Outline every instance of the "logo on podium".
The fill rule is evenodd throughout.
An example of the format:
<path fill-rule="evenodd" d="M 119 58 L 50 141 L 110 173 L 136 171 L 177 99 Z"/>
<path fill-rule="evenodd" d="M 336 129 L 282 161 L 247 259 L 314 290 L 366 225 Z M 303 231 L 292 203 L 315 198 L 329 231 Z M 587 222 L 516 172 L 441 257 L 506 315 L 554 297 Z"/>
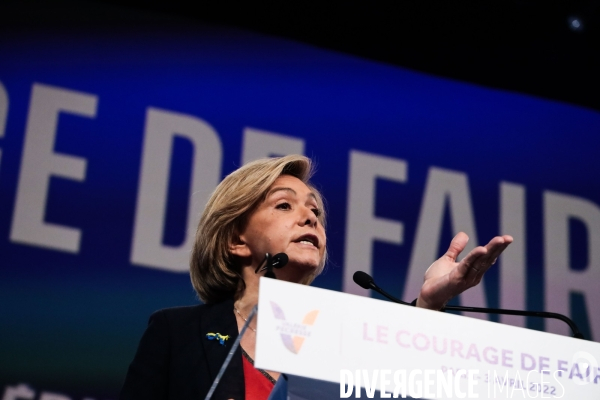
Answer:
<path fill-rule="evenodd" d="M 271 307 L 275 318 L 281 321 L 279 323 L 276 327 L 276 330 L 280 332 L 281 338 L 284 345 L 289 351 L 297 355 L 304 343 L 305 339 L 311 336 L 311 328 L 314 324 L 320 310 L 313 310 L 309 312 L 303 317 L 302 322 L 295 322 L 287 321 L 284 313 L 281 307 L 273 301 L 270 301 Z"/>

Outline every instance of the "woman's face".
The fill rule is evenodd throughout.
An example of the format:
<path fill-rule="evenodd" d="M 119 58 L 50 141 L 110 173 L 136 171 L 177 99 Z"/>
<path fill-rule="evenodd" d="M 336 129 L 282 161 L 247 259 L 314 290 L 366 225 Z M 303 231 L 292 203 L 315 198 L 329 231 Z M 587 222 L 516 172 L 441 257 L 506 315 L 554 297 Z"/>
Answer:
<path fill-rule="evenodd" d="M 275 254 L 283 252 L 289 256 L 289 262 L 285 269 L 295 267 L 300 267 L 308 272 L 312 272 L 319 267 L 324 255 L 326 246 L 326 237 L 324 228 L 318 218 L 321 211 L 314 193 L 302 181 L 295 177 L 287 175 L 282 175 L 274 183 L 268 191 L 265 199 L 250 216 L 244 229 L 239 236 L 240 241 L 247 253 L 252 259 L 252 266 L 262 262 L 266 253 Z"/>

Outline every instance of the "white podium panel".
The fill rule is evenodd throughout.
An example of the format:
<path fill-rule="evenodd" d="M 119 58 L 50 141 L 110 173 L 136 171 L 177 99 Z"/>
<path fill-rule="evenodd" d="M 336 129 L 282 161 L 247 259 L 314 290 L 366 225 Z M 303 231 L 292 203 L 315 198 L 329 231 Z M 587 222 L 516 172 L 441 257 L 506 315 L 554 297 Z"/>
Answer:
<path fill-rule="evenodd" d="M 342 397 L 355 398 L 357 387 L 363 387 L 361 397 L 368 397 L 373 389 L 381 390 L 381 398 L 390 395 L 449 399 L 453 398 L 510 399 L 535 398 L 600 399 L 600 343 L 593 342 L 460 316 L 406 306 L 358 296 L 265 278 L 261 277 L 255 363 L 257 367 L 330 382 L 343 382 L 350 385 L 341 392 Z"/>

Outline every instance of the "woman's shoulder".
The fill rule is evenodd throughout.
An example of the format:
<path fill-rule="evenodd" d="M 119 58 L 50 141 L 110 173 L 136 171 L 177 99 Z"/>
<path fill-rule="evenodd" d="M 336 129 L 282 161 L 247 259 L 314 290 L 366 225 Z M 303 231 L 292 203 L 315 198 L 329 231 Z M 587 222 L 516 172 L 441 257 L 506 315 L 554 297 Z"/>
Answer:
<path fill-rule="evenodd" d="M 156 317 L 172 319 L 186 319 L 195 317 L 203 314 L 203 312 L 207 309 L 208 305 L 204 304 L 199 304 L 195 305 L 171 307 L 160 309 L 152 313 L 150 318 Z"/>
<path fill-rule="evenodd" d="M 150 317 L 149 322 L 166 323 L 171 326 L 178 326 L 182 324 L 196 323 L 201 321 L 204 318 L 211 318 L 232 313 L 233 307 L 233 299 L 221 302 L 208 304 L 201 304 L 186 306 L 182 306 L 166 308 L 155 311 Z"/>

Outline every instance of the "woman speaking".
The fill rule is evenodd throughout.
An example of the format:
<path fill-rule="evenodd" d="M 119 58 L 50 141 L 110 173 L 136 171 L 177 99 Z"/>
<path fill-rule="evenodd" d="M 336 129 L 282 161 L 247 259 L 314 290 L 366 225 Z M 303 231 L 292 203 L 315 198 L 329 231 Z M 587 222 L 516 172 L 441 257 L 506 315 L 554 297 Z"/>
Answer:
<path fill-rule="evenodd" d="M 309 285 L 323 269 L 327 257 L 326 246 L 325 215 L 322 196 L 309 182 L 312 172 L 310 159 L 298 155 L 258 160 L 243 166 L 226 177 L 213 192 L 200 219 L 190 263 L 190 273 L 193 286 L 204 304 L 160 310 L 152 315 L 127 374 L 120 399 L 200 399 L 204 398 L 252 309 L 258 302 L 259 278 L 265 273 L 261 270 L 266 254 L 286 253 L 289 259 L 285 267 L 277 271 L 277 279 Z M 452 241 L 447 252 L 427 269 L 416 306 L 439 310 L 453 297 L 480 282 L 483 275 L 512 240 L 509 235 L 495 237 L 485 246 L 476 247 L 462 261 L 457 262 L 458 255 L 465 247 L 469 237 L 460 232 Z M 214 399 L 267 399 L 279 375 L 277 371 L 264 371 L 253 367 L 257 330 L 252 320 L 213 396 Z"/>

